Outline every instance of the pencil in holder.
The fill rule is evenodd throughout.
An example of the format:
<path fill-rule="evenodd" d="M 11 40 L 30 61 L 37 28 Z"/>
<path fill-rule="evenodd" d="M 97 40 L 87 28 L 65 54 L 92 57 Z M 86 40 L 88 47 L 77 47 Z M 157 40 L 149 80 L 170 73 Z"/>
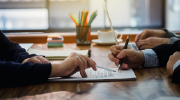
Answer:
<path fill-rule="evenodd" d="M 76 26 L 76 42 L 78 46 L 92 45 L 91 44 L 91 26 Z"/>

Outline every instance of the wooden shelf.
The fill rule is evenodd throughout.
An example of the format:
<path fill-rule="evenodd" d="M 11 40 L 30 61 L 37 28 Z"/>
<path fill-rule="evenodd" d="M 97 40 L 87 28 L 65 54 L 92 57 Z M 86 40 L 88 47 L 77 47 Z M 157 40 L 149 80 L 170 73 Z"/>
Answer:
<path fill-rule="evenodd" d="M 46 43 L 47 41 L 47 36 L 51 34 L 52 36 L 52 34 L 56 34 L 60 35 L 64 37 L 64 43 L 75 43 L 76 41 L 76 34 L 74 33 L 25 33 L 27 34 L 22 33 L 18 34 L 20 33 L 13 33 L 9 34 L 6 34 L 7 37 L 12 41 L 18 43 Z M 125 34 L 122 39 L 124 40 L 122 41 L 125 41 L 127 36 L 130 36 L 130 41 L 134 41 L 136 34 Z M 92 33 L 91 36 L 92 39 L 98 39 L 98 37 L 97 33 Z"/>

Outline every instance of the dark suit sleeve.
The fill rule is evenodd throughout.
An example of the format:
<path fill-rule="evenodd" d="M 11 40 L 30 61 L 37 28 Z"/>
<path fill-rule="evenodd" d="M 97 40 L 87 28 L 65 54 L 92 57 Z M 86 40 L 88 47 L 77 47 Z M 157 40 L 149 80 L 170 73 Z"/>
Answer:
<path fill-rule="evenodd" d="M 37 55 L 32 54 L 34 55 L 29 55 L 26 51 L 25 49 L 21 48 L 22 47 L 18 44 L 11 41 L 3 34 L 1 30 L 0 31 L 0 60 L 3 61 L 11 61 L 21 63 L 24 59 L 29 58 Z"/>
<path fill-rule="evenodd" d="M 165 44 L 158 46 L 154 48 L 153 49 L 157 55 L 159 60 L 159 66 L 162 67 L 166 67 L 167 63 L 171 54 L 172 55 L 175 53 L 173 52 L 180 51 L 180 40 L 179 40 L 177 41 L 172 44 Z M 175 83 L 180 84 L 180 64 L 174 71 L 172 79 L 172 83 Z"/>
<path fill-rule="evenodd" d="M 51 73 L 51 64 L 36 64 L 28 63 L 28 62 L 23 64 L 14 62 L 8 62 L 0 61 L 0 87 L 8 87 L 21 86 L 25 85 L 36 84 L 43 83 L 47 81 Z"/>
<path fill-rule="evenodd" d="M 180 84 L 180 65 L 174 70 L 172 78 L 172 83 L 175 83 Z"/>
<path fill-rule="evenodd" d="M 34 84 L 46 82 L 49 77 L 51 73 L 51 68 L 52 68 L 50 63 L 48 64 L 36 64 L 28 63 L 28 62 L 23 64 L 21 63 L 24 59 L 37 55 L 30 55 L 23 49 L 17 44 L 12 42 L 0 31 L 0 87 L 5 87 L 18 86 Z"/>
<path fill-rule="evenodd" d="M 162 67 L 166 67 L 167 63 L 171 54 L 172 55 L 175 53 L 173 52 L 180 51 L 180 40 L 176 41 L 175 43 L 171 44 L 165 44 L 158 46 L 154 48 L 153 49 L 157 55 L 159 60 L 159 66 Z"/>

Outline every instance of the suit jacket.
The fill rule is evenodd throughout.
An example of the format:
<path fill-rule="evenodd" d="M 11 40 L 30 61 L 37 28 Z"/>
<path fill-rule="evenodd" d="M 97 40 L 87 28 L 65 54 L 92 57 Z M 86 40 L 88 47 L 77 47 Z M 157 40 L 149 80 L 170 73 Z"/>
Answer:
<path fill-rule="evenodd" d="M 180 35 L 177 35 L 173 32 L 166 30 L 168 29 L 162 29 L 167 32 L 167 38 L 170 38 L 169 44 L 172 44 L 177 41 L 180 40 Z"/>
<path fill-rule="evenodd" d="M 51 64 L 36 64 L 28 63 L 28 62 L 23 64 L 21 63 L 24 59 L 32 57 L 37 55 L 29 55 L 26 51 L 26 50 L 21 48 L 18 44 L 12 42 L 3 34 L 1 30 L 0 31 L 0 87 L 4 87 L 19 86 L 33 84 L 41 83 L 46 82 L 51 72 Z"/>
<path fill-rule="evenodd" d="M 174 52 L 179 51 L 180 51 L 180 40 L 177 41 L 172 44 L 165 44 L 158 46 L 154 48 L 153 49 L 157 55 L 159 60 L 159 66 L 161 67 L 165 66 L 164 67 L 166 66 L 170 56 L 174 54 Z M 176 83 L 180 84 L 180 64 L 174 71 L 172 78 L 172 82 L 175 83 Z"/>

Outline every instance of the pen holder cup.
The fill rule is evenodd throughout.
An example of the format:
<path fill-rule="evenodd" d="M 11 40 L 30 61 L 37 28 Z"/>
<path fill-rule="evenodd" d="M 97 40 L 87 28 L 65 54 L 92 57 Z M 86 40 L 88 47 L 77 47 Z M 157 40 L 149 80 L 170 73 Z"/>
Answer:
<path fill-rule="evenodd" d="M 82 46 L 91 45 L 91 26 L 76 26 L 76 40 L 77 46 Z"/>

